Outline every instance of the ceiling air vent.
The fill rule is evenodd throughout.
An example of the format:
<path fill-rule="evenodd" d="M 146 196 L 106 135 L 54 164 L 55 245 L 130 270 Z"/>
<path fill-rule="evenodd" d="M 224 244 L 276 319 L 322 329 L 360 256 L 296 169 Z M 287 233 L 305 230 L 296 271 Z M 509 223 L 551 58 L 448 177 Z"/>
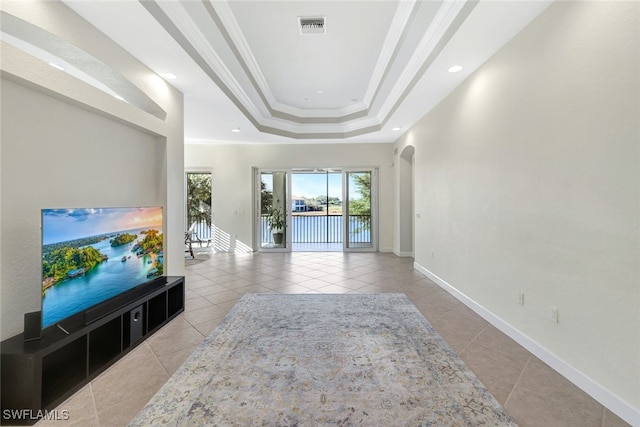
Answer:
<path fill-rule="evenodd" d="M 326 34 L 326 17 L 298 17 L 298 23 L 300 34 Z"/>

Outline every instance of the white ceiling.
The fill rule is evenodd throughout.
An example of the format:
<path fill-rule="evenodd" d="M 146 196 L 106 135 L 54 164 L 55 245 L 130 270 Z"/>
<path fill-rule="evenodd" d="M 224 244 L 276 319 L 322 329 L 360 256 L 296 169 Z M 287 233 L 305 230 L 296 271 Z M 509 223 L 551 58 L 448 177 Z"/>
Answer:
<path fill-rule="evenodd" d="M 62 0 L 71 8 L 159 74 L 171 72 L 179 77 L 169 82 L 185 94 L 185 142 L 190 143 L 292 143 L 315 142 L 393 142 L 549 5 L 550 1 L 422 1 L 400 0 L 346 1 L 197 0 L 179 1 L 92 0 Z M 300 35 L 297 17 L 326 17 L 326 34 Z M 463 71 L 454 74 L 446 72 L 451 65 L 463 65 Z"/>

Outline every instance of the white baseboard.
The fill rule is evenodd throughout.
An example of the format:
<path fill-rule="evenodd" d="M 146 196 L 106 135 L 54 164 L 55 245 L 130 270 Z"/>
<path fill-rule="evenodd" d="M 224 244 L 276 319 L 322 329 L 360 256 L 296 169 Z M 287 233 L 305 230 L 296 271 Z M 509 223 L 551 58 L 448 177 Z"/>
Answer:
<path fill-rule="evenodd" d="M 383 250 L 382 249 L 379 251 L 384 252 L 391 252 L 397 256 L 400 257 L 413 257 L 413 252 L 399 251 L 394 248 L 395 249 Z"/>
<path fill-rule="evenodd" d="M 508 336 L 551 367 L 608 409 L 633 426 L 640 427 L 640 411 L 629 404 L 610 391 L 600 385 L 570 364 L 563 360 L 511 325 L 489 311 L 438 276 L 419 264 L 414 262 L 414 268 L 424 274 L 442 288 Z"/>

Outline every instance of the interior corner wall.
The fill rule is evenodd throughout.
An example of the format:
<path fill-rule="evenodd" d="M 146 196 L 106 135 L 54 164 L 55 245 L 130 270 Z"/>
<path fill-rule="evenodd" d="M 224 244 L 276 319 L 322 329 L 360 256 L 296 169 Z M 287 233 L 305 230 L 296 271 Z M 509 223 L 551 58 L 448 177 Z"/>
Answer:
<path fill-rule="evenodd" d="M 252 168 L 343 167 L 379 167 L 379 251 L 393 251 L 393 174 L 392 163 L 393 159 L 392 144 L 386 143 L 358 144 L 313 144 L 302 143 L 294 144 L 201 145 L 191 144 L 185 145 L 185 165 L 187 169 L 198 170 L 213 170 L 213 208 L 216 227 L 238 242 L 237 247 L 251 247 L 253 240 L 252 204 L 253 198 Z"/>
<path fill-rule="evenodd" d="M 58 207 L 123 206 L 163 206 L 165 227 L 165 274 L 184 275 L 183 239 L 184 227 L 184 115 L 183 96 L 135 58 L 58 0 L 3 3 L 3 12 L 14 16 L 84 50 L 130 82 L 163 110 L 167 117 L 161 119 L 138 107 L 117 100 L 112 96 L 52 67 L 14 47 L 2 42 L 1 108 L 0 234 L 0 339 L 6 339 L 23 331 L 23 313 L 40 309 L 41 298 L 40 209 Z"/>
<path fill-rule="evenodd" d="M 561 360 L 617 402 L 629 419 L 640 414 L 640 152 L 640 79 L 639 4 L 635 2 L 555 2 L 401 138 L 395 145 L 400 153 L 407 144 L 415 147 L 415 204 L 422 217 L 415 222 L 415 263 L 525 336 L 545 352 Z M 551 321 L 551 306 L 559 309 L 559 323 Z M 525 294 L 525 306 L 517 304 L 519 292 Z"/>
<path fill-rule="evenodd" d="M 1 290 L 2 339 L 23 332 L 23 313 L 40 310 L 41 290 L 40 266 L 41 262 L 40 212 L 42 208 L 103 207 L 114 206 L 153 206 L 162 205 L 159 173 L 164 149 L 155 137 L 89 112 L 34 90 L 3 79 L 2 86 L 1 148 L 3 153 L 1 174 L 2 238 L 2 264 L 0 272 Z"/>

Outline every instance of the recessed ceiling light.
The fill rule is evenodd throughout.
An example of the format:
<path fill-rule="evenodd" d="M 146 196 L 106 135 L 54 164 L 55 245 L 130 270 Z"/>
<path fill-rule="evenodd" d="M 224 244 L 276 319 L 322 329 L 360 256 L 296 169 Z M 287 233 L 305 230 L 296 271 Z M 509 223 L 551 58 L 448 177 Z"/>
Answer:
<path fill-rule="evenodd" d="M 401 127 L 395 127 L 391 129 L 394 131 L 398 131 L 402 129 Z"/>
<path fill-rule="evenodd" d="M 240 132 L 240 128 L 238 127 L 233 129 L 232 128 L 232 132 L 238 133 Z"/>
<path fill-rule="evenodd" d="M 64 71 L 64 68 L 61 66 L 55 63 L 51 62 L 49 62 L 48 65 L 50 65 L 50 66 L 59 70 Z"/>
<path fill-rule="evenodd" d="M 174 80 L 178 78 L 175 74 L 171 73 L 165 73 L 161 74 L 163 78 L 170 80 Z"/>
<path fill-rule="evenodd" d="M 452 73 L 456 73 L 462 70 L 463 68 L 462 66 L 458 65 L 454 65 L 448 69 L 448 72 Z"/>

